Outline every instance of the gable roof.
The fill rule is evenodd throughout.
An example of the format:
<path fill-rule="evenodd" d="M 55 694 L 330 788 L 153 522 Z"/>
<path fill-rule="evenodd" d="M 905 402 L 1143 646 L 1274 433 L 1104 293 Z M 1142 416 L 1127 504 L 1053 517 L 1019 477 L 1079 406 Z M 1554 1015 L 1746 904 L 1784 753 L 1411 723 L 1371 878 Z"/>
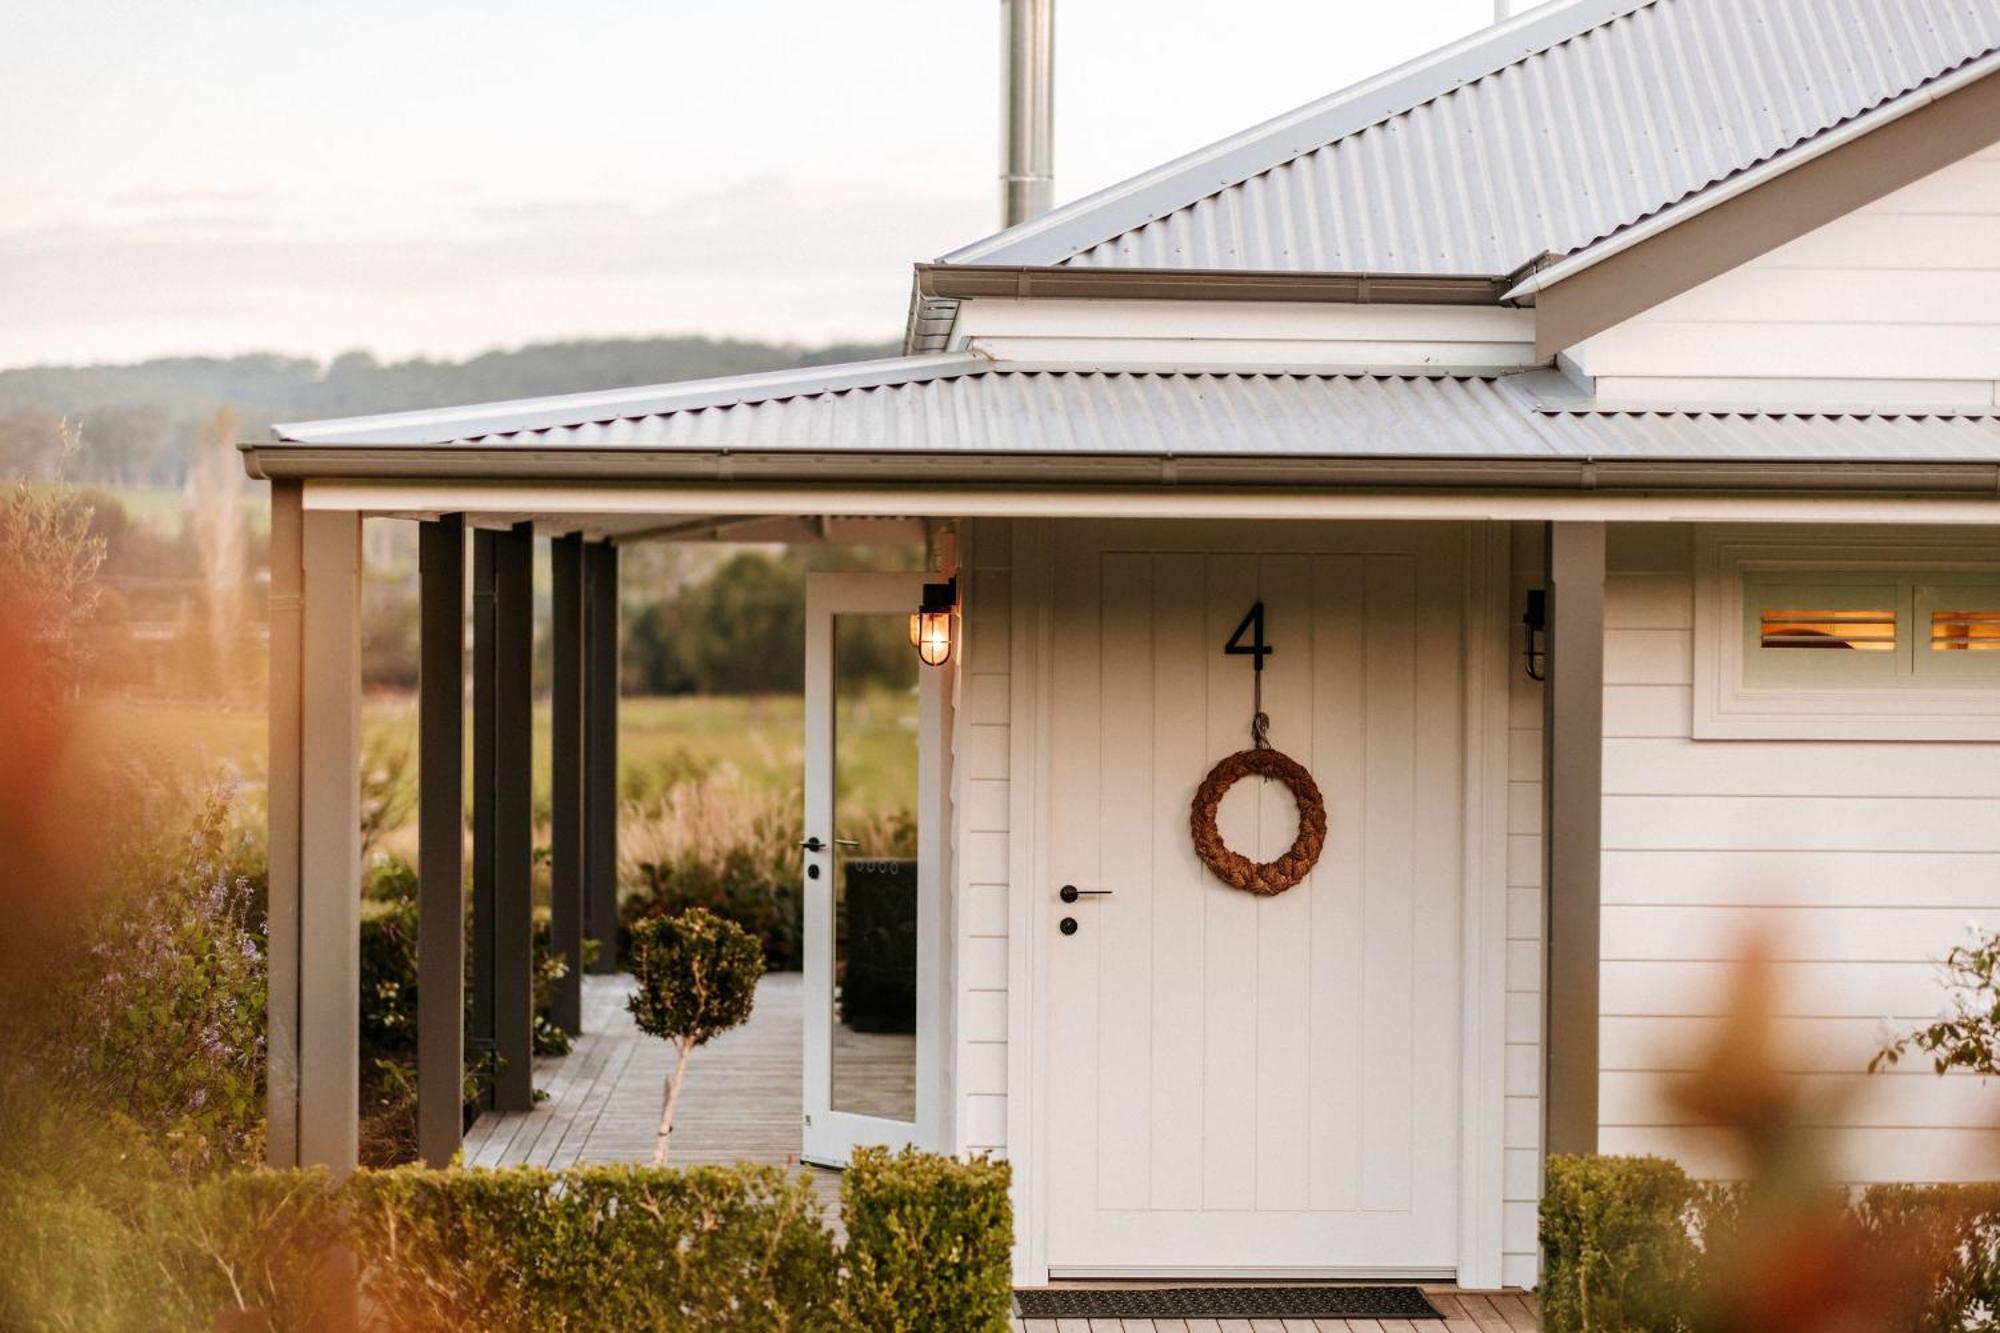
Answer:
<path fill-rule="evenodd" d="M 2000 0 L 1557 0 L 1428 56 L 944 257 L 940 263 L 1488 276 L 1514 273 L 1541 258 L 1578 250 L 2000 49 Z"/>

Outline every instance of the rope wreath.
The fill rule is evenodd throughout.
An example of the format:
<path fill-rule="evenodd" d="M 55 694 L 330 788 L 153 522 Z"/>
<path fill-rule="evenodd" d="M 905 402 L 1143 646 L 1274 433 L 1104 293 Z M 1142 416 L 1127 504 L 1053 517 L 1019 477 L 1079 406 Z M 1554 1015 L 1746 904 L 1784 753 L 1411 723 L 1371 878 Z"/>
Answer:
<path fill-rule="evenodd" d="M 1190 812 L 1190 827 L 1196 855 L 1217 877 L 1236 888 L 1271 897 L 1294 886 L 1310 872 L 1322 852 L 1327 834 L 1327 819 L 1323 797 L 1308 770 L 1288 756 L 1261 743 L 1257 746 L 1226 756 L 1211 769 L 1195 793 Z M 1217 811 L 1226 792 L 1242 777 L 1253 775 L 1281 780 L 1292 792 L 1298 811 L 1298 832 L 1289 850 L 1271 862 L 1257 863 L 1225 846 L 1217 826 Z"/>

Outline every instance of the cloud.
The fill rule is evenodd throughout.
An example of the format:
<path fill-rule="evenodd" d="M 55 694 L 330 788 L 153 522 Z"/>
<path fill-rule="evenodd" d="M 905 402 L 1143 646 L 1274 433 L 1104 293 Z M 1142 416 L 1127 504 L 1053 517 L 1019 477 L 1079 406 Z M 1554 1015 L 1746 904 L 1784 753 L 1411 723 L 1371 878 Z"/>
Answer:
<path fill-rule="evenodd" d="M 213 196 L 130 201 L 120 221 L 43 226 L 0 233 L 0 364 L 262 346 L 317 353 L 360 344 L 388 354 L 471 352 L 500 341 L 608 331 L 708 330 L 777 339 L 885 337 L 901 326 L 911 265 L 980 233 L 992 203 L 977 188 L 943 192 L 893 170 L 866 182 L 799 173 L 765 176 L 690 195 L 672 206 L 544 200 L 493 204 L 471 199 L 406 211 L 361 205 L 323 214 Z"/>

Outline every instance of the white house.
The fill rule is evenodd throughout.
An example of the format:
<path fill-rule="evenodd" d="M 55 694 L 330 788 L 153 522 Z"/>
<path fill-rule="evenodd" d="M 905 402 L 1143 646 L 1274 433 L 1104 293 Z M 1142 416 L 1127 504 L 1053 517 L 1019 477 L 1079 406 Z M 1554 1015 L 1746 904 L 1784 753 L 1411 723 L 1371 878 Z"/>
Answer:
<path fill-rule="evenodd" d="M 1548 1151 L 1669 1152 L 1700 1173 L 1727 1173 L 1716 1133 L 1666 1105 L 1658 1081 L 1712 1025 L 1724 963 L 1745 927 L 1776 928 L 1787 1016 L 1815 1078 L 1860 1070 L 1884 1032 L 1941 1004 L 1933 965 L 1972 919 L 2000 926 L 2000 0 L 1557 0 L 1420 60 L 915 269 L 906 356 L 808 371 L 290 426 L 245 449 L 252 474 L 273 480 L 273 1153 L 280 1161 L 353 1162 L 357 552 L 363 516 L 421 520 L 426 554 L 426 977 L 455 984 L 462 532 L 475 529 L 480 921 L 495 1042 L 517 1038 L 525 963 L 525 554 L 531 533 L 556 538 L 558 938 L 608 929 L 610 599 L 618 543 L 715 535 L 928 541 L 933 574 L 825 579 L 813 589 L 809 695 L 807 1156 L 830 1160 L 875 1139 L 1007 1155 L 1017 1168 L 1017 1278 L 1150 1273 L 1443 1275 L 1477 1286 L 1534 1284 L 1539 1166 Z M 956 577 L 950 659 L 924 671 L 915 1098 L 906 1114 L 861 1113 L 837 1091 L 833 638 L 843 615 L 905 615 Z M 1190 803 L 1213 764 L 1249 747 L 1259 699 L 1272 746 L 1305 767 L 1324 800 L 1326 836 L 1302 879 L 1268 895 L 1233 888 L 1196 857 Z M 1970 1172 L 1993 1109 L 1975 1082 L 1895 1072 L 1846 1112 L 1852 1180 L 1944 1180 Z M 1277 861 L 1301 825 L 1284 782 L 1250 777 L 1219 810 L 1220 841 L 1255 862 Z M 455 1016 L 427 1025 L 429 1086 L 454 1086 Z"/>

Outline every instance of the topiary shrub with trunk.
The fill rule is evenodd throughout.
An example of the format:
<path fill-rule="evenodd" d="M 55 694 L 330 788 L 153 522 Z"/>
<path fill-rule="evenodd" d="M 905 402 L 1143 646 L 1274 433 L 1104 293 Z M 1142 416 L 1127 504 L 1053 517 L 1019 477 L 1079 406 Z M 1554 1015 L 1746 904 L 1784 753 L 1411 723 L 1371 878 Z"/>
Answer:
<path fill-rule="evenodd" d="M 636 923 L 632 933 L 632 970 L 638 985 L 627 1005 L 641 1031 L 674 1043 L 677 1054 L 674 1069 L 666 1081 L 653 1159 L 654 1166 L 666 1163 L 674 1113 L 693 1050 L 747 1020 L 752 1012 L 756 987 L 765 967 L 759 942 L 733 923 L 702 908 L 692 908 L 676 916 L 648 918 Z"/>

